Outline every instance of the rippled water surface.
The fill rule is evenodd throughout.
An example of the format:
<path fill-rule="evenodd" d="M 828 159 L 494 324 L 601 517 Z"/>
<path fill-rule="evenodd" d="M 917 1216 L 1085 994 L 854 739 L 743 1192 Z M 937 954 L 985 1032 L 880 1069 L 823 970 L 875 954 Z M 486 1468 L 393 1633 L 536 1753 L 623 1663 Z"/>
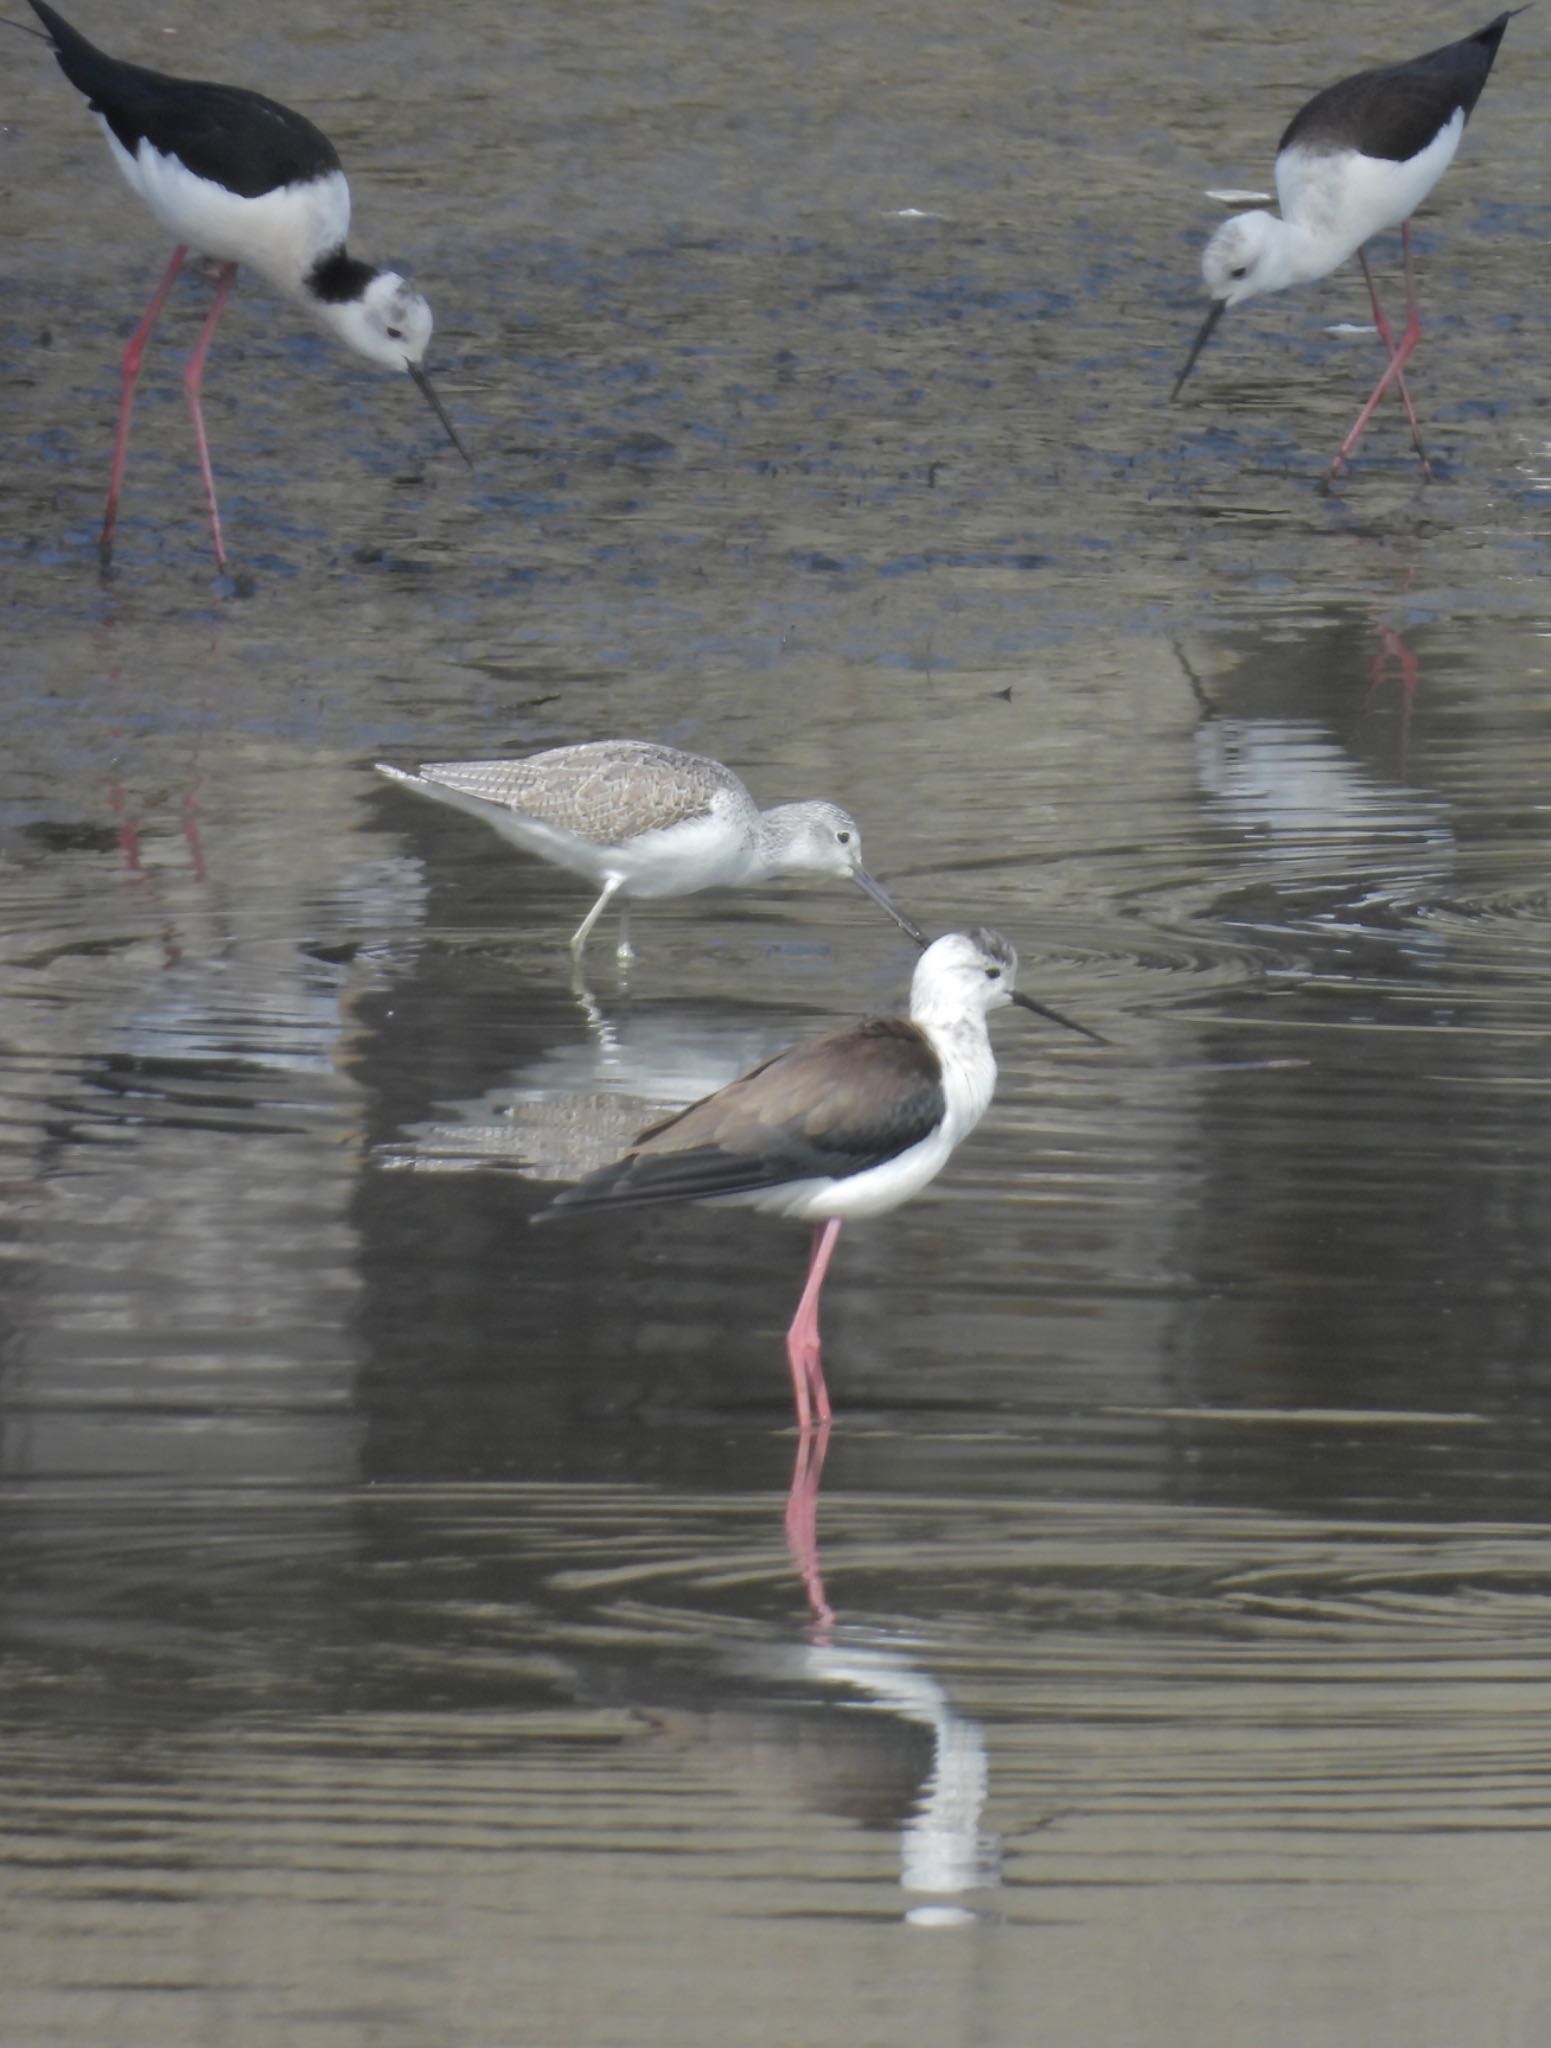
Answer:
<path fill-rule="evenodd" d="M 348 362 L 250 279 L 222 322 L 205 395 L 235 574 L 213 578 L 177 377 L 208 287 L 180 285 L 140 396 L 114 582 L 94 574 L 120 346 L 164 255 L 45 50 L 13 38 L 0 156 L 14 236 L 0 319 L 5 736 L 0 774 L 0 2040 L 22 2044 L 809 2048 L 1083 2047 L 1528 2048 L 1551 2032 L 1551 1419 L 1547 357 L 1541 338 L 1546 24 L 1516 19 L 1462 153 L 1419 225 L 1425 334 L 1411 380 L 1441 475 L 1422 486 L 1398 415 L 1382 413 L 1338 492 L 1315 486 L 1376 370 L 1357 273 L 1235 312 L 1174 408 L 1214 186 L 1261 186 L 1287 115 L 1323 79 L 1468 30 L 1470 19 L 1273 8 L 533 7 L 87 15 L 80 24 L 126 58 L 262 85 L 324 123 L 352 168 L 362 250 L 402 261 L 436 305 L 439 384 L 478 465 L 464 472 L 409 386 Z M 824 1303 L 834 1433 L 798 1444 L 781 1349 L 804 1258 L 800 1232 L 743 1214 L 672 1210 L 528 1232 L 554 1185 L 789 1039 L 901 1000 L 911 948 L 841 883 L 644 907 L 628 983 L 602 946 L 583 1000 L 565 974 L 578 885 L 373 777 L 371 766 L 615 734 L 661 737 L 734 763 L 763 800 L 825 794 L 864 821 L 868 865 L 934 930 L 985 920 L 1016 940 L 1027 987 L 1106 1034 L 1110 1051 L 1002 1013 L 995 1107 L 928 1196 L 844 1237 Z"/>

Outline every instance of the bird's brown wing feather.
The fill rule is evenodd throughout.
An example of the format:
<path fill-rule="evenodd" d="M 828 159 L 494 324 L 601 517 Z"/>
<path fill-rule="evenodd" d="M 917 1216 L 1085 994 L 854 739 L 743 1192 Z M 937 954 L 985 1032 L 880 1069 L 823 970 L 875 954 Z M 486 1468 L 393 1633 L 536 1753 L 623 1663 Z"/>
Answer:
<path fill-rule="evenodd" d="M 867 1021 L 779 1053 L 724 1088 L 643 1132 L 621 1159 L 560 1196 L 547 1212 L 583 1206 L 630 1206 L 748 1194 L 812 1178 L 843 1178 L 885 1162 L 927 1137 L 945 1112 L 940 1063 L 923 1033 L 905 1018 L 886 1018 Z"/>

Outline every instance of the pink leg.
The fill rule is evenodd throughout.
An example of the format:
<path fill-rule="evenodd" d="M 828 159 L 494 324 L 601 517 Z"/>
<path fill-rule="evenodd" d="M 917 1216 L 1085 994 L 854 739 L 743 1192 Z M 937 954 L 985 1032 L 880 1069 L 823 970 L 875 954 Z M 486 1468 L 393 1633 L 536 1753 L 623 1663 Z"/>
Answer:
<path fill-rule="evenodd" d="M 830 1422 L 831 1408 L 821 1366 L 818 1315 L 819 1296 L 842 1226 L 840 1218 L 833 1218 L 815 1228 L 807 1278 L 798 1307 L 787 1333 L 787 1352 L 793 1383 L 799 1429 L 805 1431 L 814 1427 L 815 1414 L 820 1425 Z"/>
<path fill-rule="evenodd" d="M 1419 309 L 1416 302 L 1411 258 L 1409 228 L 1403 228 L 1403 243 L 1406 254 L 1408 318 L 1406 329 L 1399 345 L 1394 347 L 1386 326 L 1381 326 L 1381 337 L 1391 349 L 1390 361 L 1342 445 L 1327 474 L 1327 480 L 1333 480 L 1338 475 L 1366 428 L 1384 394 L 1391 384 L 1401 379 L 1404 366 L 1420 339 Z M 1431 473 L 1418 438 L 1417 444 L 1425 472 L 1430 478 Z M 1374 305 L 1377 310 L 1377 296 L 1374 292 Z"/>
<path fill-rule="evenodd" d="M 1420 335 L 1420 317 L 1416 289 L 1413 247 L 1410 222 L 1402 223 L 1401 232 L 1406 293 L 1407 325 Z M 1425 471 L 1431 481 L 1431 470 L 1421 443 L 1416 420 L 1404 382 L 1402 377 L 1400 384 L 1415 443 Z"/>
<path fill-rule="evenodd" d="M 187 254 L 187 246 L 177 246 L 140 323 L 127 344 L 121 363 L 121 392 L 112 469 L 103 526 L 99 544 L 100 563 L 104 573 L 110 568 L 112 543 L 126 459 L 133 399 L 147 342 Z"/>
<path fill-rule="evenodd" d="M 1369 290 L 1375 324 L 1392 361 L 1396 353 L 1396 345 L 1377 293 L 1365 250 L 1359 249 L 1359 258 Z M 1397 386 L 1407 417 L 1414 445 L 1427 479 L 1432 480 L 1432 472 L 1420 434 L 1418 421 L 1405 379 L 1402 375 L 1397 377 Z M 1416 306 L 1413 262 L 1409 222 L 1402 225 L 1402 239 L 1405 262 L 1408 322 L 1414 320 L 1419 333 L 1419 311 Z"/>
<path fill-rule="evenodd" d="M 221 265 L 214 300 L 184 374 L 184 387 L 191 414 L 214 547 L 219 566 L 224 570 L 226 562 L 216 495 L 200 401 L 200 391 L 206 356 L 219 318 L 236 276 L 237 266 L 233 261 Z"/>
<path fill-rule="evenodd" d="M 1373 270 L 1369 270 L 1369 255 L 1366 250 L 1357 250 L 1356 257 L 1363 266 L 1363 274 L 1369 283 L 1369 298 L 1373 303 L 1373 323 L 1379 332 L 1379 339 L 1389 351 L 1389 360 L 1395 360 L 1395 337 L 1391 332 L 1373 280 Z M 1412 445 L 1422 460 L 1422 467 L 1428 478 L 1432 477 L 1432 466 L 1428 461 L 1428 453 L 1422 444 L 1422 428 L 1416 424 L 1416 406 L 1412 406 L 1412 393 L 1406 389 L 1406 379 L 1398 376 L 1394 383 L 1399 391 L 1399 398 L 1412 428 Z M 1409 223 L 1401 231 L 1401 242 L 1406 245 L 1406 311 L 1410 314 L 1414 300 L 1414 286 L 1412 282 L 1412 230 Z"/>

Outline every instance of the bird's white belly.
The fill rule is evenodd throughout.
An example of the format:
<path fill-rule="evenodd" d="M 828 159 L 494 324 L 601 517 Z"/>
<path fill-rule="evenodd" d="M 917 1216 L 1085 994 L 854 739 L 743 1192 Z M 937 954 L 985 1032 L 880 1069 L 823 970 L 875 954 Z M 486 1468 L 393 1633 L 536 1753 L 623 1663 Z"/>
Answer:
<path fill-rule="evenodd" d="M 747 855 L 739 840 L 714 816 L 679 823 L 663 830 L 642 833 L 620 845 L 599 844 L 563 828 L 551 826 L 519 810 L 437 787 L 430 793 L 483 819 L 511 843 L 600 885 L 617 879 L 627 895 L 639 898 L 670 897 L 737 882 L 747 870 Z"/>
<path fill-rule="evenodd" d="M 748 870 L 747 846 L 714 814 L 636 836 L 626 846 L 608 849 L 610 870 L 621 875 L 627 892 L 637 898 L 671 897 L 738 882 Z"/>
<path fill-rule="evenodd" d="M 821 1178 L 788 1184 L 765 1195 L 731 1198 L 742 1205 L 808 1222 L 819 1222 L 837 1217 L 848 1222 L 883 1215 L 907 1201 L 939 1174 L 955 1148 L 956 1139 L 948 1137 L 946 1124 L 925 1139 L 878 1166 L 841 1179 Z"/>
<path fill-rule="evenodd" d="M 1277 159 L 1276 180 L 1283 216 L 1293 228 L 1319 240 L 1319 266 L 1310 276 L 1324 276 L 1373 236 L 1406 222 L 1435 186 L 1455 156 L 1464 127 L 1464 116 L 1458 113 L 1426 149 L 1404 163 L 1368 156 L 1307 152 L 1294 146 Z"/>
<path fill-rule="evenodd" d="M 293 293 L 318 256 L 341 245 L 349 229 L 350 199 L 344 174 L 336 170 L 306 183 L 285 186 L 255 198 L 243 198 L 189 171 L 177 156 L 164 156 L 143 139 L 133 157 L 102 122 L 112 154 L 127 182 L 166 230 L 181 243 L 209 257 L 251 266 L 281 289 Z"/>
<path fill-rule="evenodd" d="M 884 1214 L 905 1202 L 934 1179 L 989 1106 L 995 1083 L 995 1065 L 983 1028 L 938 1027 L 930 1032 L 940 1060 L 945 1103 L 942 1121 L 925 1138 L 878 1165 L 842 1178 L 826 1177 L 789 1182 L 764 1194 L 730 1198 L 739 1204 L 809 1222 L 831 1219 L 859 1220 Z"/>

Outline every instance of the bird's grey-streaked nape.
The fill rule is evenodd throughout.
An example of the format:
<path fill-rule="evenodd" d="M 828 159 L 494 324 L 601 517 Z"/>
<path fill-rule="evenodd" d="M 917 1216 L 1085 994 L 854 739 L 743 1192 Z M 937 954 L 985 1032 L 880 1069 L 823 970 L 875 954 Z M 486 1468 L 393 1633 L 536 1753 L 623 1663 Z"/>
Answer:
<path fill-rule="evenodd" d="M 861 834 L 853 817 L 833 804 L 815 800 L 760 810 L 739 777 L 716 760 L 650 742 L 610 740 L 557 748 L 515 759 L 426 763 L 413 773 L 379 763 L 379 772 L 407 788 L 481 819 L 509 842 L 589 881 L 600 894 L 570 942 L 574 957 L 579 957 L 604 908 L 636 898 L 670 897 L 784 876 L 823 874 L 851 879 L 920 945 L 923 935 L 861 864 Z M 631 956 L 627 936 L 619 949 L 623 958 Z"/>

